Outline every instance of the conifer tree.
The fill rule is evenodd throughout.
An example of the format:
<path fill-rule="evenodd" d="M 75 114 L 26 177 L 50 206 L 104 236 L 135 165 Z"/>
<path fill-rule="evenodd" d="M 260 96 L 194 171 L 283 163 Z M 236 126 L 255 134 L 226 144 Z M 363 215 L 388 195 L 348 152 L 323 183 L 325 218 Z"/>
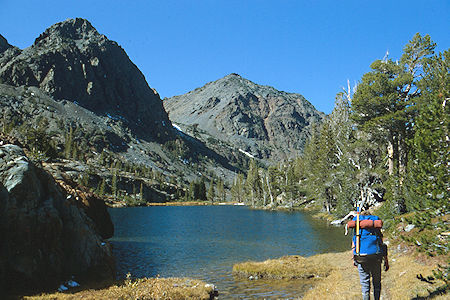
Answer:
<path fill-rule="evenodd" d="M 67 132 L 65 138 L 65 143 L 64 154 L 65 158 L 69 159 L 72 157 L 73 141 L 73 128 L 71 127 L 70 126 L 68 134 Z"/>
<path fill-rule="evenodd" d="M 408 206 L 409 210 L 426 210 L 434 212 L 435 215 L 441 213 L 449 213 L 450 208 L 448 202 L 450 195 L 449 177 L 448 166 L 450 154 L 449 147 L 449 107 L 448 102 L 450 98 L 450 51 L 448 50 L 428 60 L 425 68 L 425 75 L 419 85 L 424 91 L 417 106 L 418 116 L 415 121 L 415 134 L 410 143 L 413 149 L 413 155 L 414 163 L 410 169 L 411 173 L 410 179 L 414 182 L 410 186 L 411 191 Z"/>
<path fill-rule="evenodd" d="M 217 185 L 217 194 L 221 202 L 225 202 L 225 191 L 224 184 L 223 180 L 219 179 Z"/>
<path fill-rule="evenodd" d="M 142 180 L 140 184 L 140 188 L 139 197 L 140 201 L 143 201 L 144 199 L 143 183 Z"/>
<path fill-rule="evenodd" d="M 256 164 L 256 163 L 255 159 L 251 160 L 249 170 L 247 176 L 246 182 L 247 198 L 249 199 L 250 203 L 252 206 L 256 206 L 257 202 L 260 202 L 262 194 L 262 189 L 261 182 L 259 174 L 259 169 Z"/>
<path fill-rule="evenodd" d="M 117 172 L 119 172 L 115 169 L 113 170 L 112 171 L 111 188 L 111 192 L 114 199 L 116 200 L 118 190 L 117 189 Z"/>
<path fill-rule="evenodd" d="M 205 179 L 203 176 L 198 184 L 199 186 L 199 192 L 198 199 L 205 201 L 207 200 L 207 193 L 206 188 Z"/>
<path fill-rule="evenodd" d="M 239 174 L 236 175 L 233 183 L 231 189 L 231 194 L 232 200 L 240 203 L 243 202 L 244 198 L 244 185 L 245 181 L 244 179 L 244 175 L 239 173 Z"/>
<path fill-rule="evenodd" d="M 195 198 L 197 193 L 196 190 L 196 185 L 194 181 L 191 181 L 189 187 L 189 192 L 185 194 L 188 195 L 188 201 L 191 200 L 196 200 L 196 198 Z"/>
<path fill-rule="evenodd" d="M 214 202 L 215 194 L 214 185 L 214 181 L 215 180 L 211 179 L 208 190 L 207 197 L 207 198 L 210 202 Z"/>
<path fill-rule="evenodd" d="M 99 192 L 97 193 L 101 196 L 104 196 L 105 195 L 105 191 L 106 181 L 104 177 L 101 182 L 99 188 Z"/>
<path fill-rule="evenodd" d="M 414 104 L 421 91 L 417 86 L 418 79 L 422 72 L 421 67 L 425 58 L 433 54 L 435 46 L 428 35 L 424 37 L 417 33 L 413 38 L 404 48 L 404 52 L 399 63 L 389 59 L 375 61 L 371 66 L 372 71 L 364 75 L 354 96 L 352 106 L 354 111 L 353 118 L 362 130 L 370 133 L 372 138 L 386 145 L 388 157 L 388 169 L 389 175 L 398 174 L 404 174 L 406 163 L 406 140 L 411 133 L 411 125 Z"/>
<path fill-rule="evenodd" d="M 404 48 L 404 52 L 399 62 L 388 59 L 378 60 L 371 64 L 372 71 L 364 75 L 353 98 L 352 107 L 354 112 L 352 116 L 357 124 L 359 129 L 368 134 L 369 139 L 384 146 L 387 152 L 389 181 L 385 181 L 385 187 L 389 191 L 387 195 L 397 212 L 404 212 L 406 208 L 402 194 L 403 190 L 402 182 L 406 173 L 407 159 L 407 149 L 406 145 L 408 138 L 412 136 L 417 97 L 420 96 L 421 90 L 417 84 L 423 71 L 422 67 L 425 59 L 434 53 L 435 45 L 428 35 L 423 37 L 417 33 L 413 38 Z"/>

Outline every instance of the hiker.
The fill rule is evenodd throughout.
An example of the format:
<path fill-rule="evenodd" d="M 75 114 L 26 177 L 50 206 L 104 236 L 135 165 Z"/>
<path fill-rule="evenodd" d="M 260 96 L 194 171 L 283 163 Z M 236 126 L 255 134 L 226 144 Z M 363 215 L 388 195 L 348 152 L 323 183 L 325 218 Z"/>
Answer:
<path fill-rule="evenodd" d="M 379 300 L 381 291 L 381 264 L 384 260 L 384 270 L 388 271 L 389 267 L 386 244 L 383 244 L 381 231 L 382 223 L 380 218 L 369 214 L 368 212 L 364 211 L 359 217 L 359 237 L 357 236 L 355 223 L 357 219 L 356 215 L 352 220 L 354 225 L 348 227 L 355 228 L 355 233 L 352 240 L 352 244 L 354 265 L 357 267 L 359 274 L 361 287 L 362 289 L 363 300 L 370 300 L 370 278 L 372 278 L 374 300 Z"/>

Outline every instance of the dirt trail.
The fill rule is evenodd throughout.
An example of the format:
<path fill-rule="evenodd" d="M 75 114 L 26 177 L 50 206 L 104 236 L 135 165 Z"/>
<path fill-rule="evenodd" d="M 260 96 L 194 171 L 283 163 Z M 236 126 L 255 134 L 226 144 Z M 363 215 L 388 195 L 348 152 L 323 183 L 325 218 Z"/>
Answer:
<path fill-rule="evenodd" d="M 432 283 L 419 280 L 416 275 L 422 274 L 425 277 L 432 274 L 432 270 L 435 266 L 431 260 L 423 260 L 419 256 L 404 249 L 395 250 L 390 259 L 390 270 L 386 272 L 382 270 L 382 290 L 381 299 L 385 300 L 392 299 L 396 300 L 411 299 L 418 297 L 425 297 L 429 295 L 429 292 L 434 290 L 443 283 L 436 281 Z M 357 269 L 353 266 L 351 250 L 349 252 L 324 254 L 324 258 L 334 269 L 329 276 L 324 279 L 314 288 L 308 292 L 303 299 L 308 299 L 353 300 L 362 299 L 359 277 Z M 438 300 L 449 299 L 449 294 L 444 295 L 438 295 L 432 298 Z"/>

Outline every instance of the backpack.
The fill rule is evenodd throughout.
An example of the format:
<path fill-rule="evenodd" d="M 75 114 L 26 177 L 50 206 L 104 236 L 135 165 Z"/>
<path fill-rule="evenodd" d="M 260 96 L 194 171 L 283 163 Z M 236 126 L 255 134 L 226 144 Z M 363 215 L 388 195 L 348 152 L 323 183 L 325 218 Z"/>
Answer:
<path fill-rule="evenodd" d="M 360 225 L 360 251 L 358 256 L 355 249 L 353 249 L 353 254 L 357 262 L 362 263 L 366 260 L 375 258 L 380 260 L 382 256 L 387 255 L 385 248 L 383 246 L 381 229 L 382 225 L 382 221 L 378 216 L 368 215 L 359 215 Z M 356 217 L 354 217 L 352 221 L 348 222 L 348 228 L 354 228 L 354 232 L 352 240 L 355 246 L 356 244 Z"/>

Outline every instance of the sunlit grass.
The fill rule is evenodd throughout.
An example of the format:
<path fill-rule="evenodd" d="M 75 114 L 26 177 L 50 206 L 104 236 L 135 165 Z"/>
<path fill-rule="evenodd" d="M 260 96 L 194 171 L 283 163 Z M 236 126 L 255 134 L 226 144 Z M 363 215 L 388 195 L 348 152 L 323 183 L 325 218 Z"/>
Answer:
<path fill-rule="evenodd" d="M 361 299 L 361 288 L 357 269 L 353 265 L 351 251 L 346 252 L 321 254 L 310 257 L 288 256 L 277 259 L 273 259 L 262 262 L 247 262 L 234 265 L 233 270 L 234 274 L 247 277 L 251 276 L 260 278 L 273 279 L 310 279 L 314 287 L 305 293 L 303 299 L 327 299 L 334 300 Z M 382 273 L 382 294 L 385 299 L 427 299 L 431 297 L 438 300 L 449 299 L 449 295 L 439 293 L 444 283 L 438 280 L 427 280 L 436 266 L 436 262 L 431 261 L 403 248 L 401 250 L 393 250 L 390 259 L 390 271 Z"/>
<path fill-rule="evenodd" d="M 328 276 L 332 269 L 323 255 L 318 255 L 308 258 L 300 256 L 287 256 L 277 259 L 272 259 L 261 262 L 246 262 L 237 264 L 233 266 L 233 272 L 235 275 L 248 277 L 251 276 L 258 276 L 258 278 L 290 279 L 297 279 L 322 278 Z"/>

